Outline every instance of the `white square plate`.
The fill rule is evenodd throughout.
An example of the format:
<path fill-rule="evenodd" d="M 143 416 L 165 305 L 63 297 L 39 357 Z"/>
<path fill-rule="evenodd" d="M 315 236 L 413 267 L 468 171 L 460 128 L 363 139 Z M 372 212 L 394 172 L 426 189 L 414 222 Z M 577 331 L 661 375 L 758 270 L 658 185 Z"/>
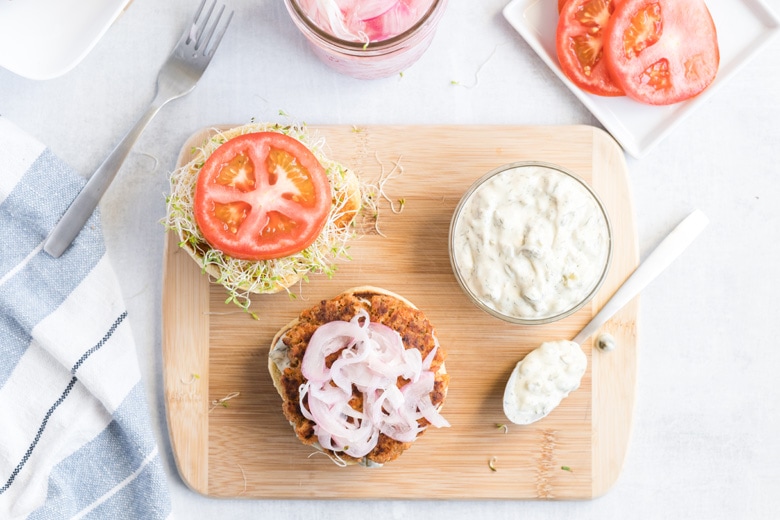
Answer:
<path fill-rule="evenodd" d="M 0 0 L 0 66 L 26 78 L 40 80 L 55 78 L 69 71 L 83 59 L 132 0 Z"/>
<path fill-rule="evenodd" d="M 581 90 L 568 80 L 560 69 L 555 46 L 555 30 L 557 23 L 557 2 L 553 0 L 513 0 L 503 9 L 504 16 L 543 60 L 583 103 L 632 157 L 640 158 L 669 133 L 674 126 L 717 91 L 719 87 L 762 48 L 780 30 L 780 19 L 760 0 L 707 0 L 707 5 L 713 18 L 718 35 L 720 54 L 720 66 L 718 75 L 712 85 L 700 95 L 688 101 L 668 106 L 654 106 L 644 105 L 625 97 L 611 98 L 592 95 Z"/>

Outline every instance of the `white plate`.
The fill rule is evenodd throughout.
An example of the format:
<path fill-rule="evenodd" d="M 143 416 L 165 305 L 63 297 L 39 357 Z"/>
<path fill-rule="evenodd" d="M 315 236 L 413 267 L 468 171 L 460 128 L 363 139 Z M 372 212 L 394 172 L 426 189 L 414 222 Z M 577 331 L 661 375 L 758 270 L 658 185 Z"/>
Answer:
<path fill-rule="evenodd" d="M 780 19 L 760 0 L 706 0 L 716 26 L 720 52 L 720 66 L 718 75 L 710 87 L 694 99 L 669 106 L 654 106 L 644 105 L 625 97 L 610 98 L 591 95 L 581 90 L 565 77 L 560 68 L 555 47 L 555 30 L 557 22 L 557 2 L 553 0 L 512 0 L 503 11 L 505 17 L 542 59 L 574 93 L 631 156 L 638 158 L 644 155 L 671 131 L 675 125 L 705 101 L 745 63 L 757 53 L 780 30 Z"/>
<path fill-rule="evenodd" d="M 0 0 L 0 66 L 24 77 L 38 80 L 49 79 L 60 76 L 73 68 L 84 58 L 123 11 L 131 0 Z"/>

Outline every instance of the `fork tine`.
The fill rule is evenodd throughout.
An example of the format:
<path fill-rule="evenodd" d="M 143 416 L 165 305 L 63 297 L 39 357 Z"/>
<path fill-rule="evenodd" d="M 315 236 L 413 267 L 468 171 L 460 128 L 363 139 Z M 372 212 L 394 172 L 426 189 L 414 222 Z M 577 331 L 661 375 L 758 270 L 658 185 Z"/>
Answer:
<path fill-rule="evenodd" d="M 203 10 L 206 0 L 202 0 L 191 20 L 191 22 L 187 28 L 186 28 L 181 40 L 185 44 L 190 44 L 193 40 L 197 40 L 199 28 L 197 23 L 200 16 Z"/>
<path fill-rule="evenodd" d="M 213 34 L 219 23 L 225 9 L 225 5 L 222 5 L 218 12 L 214 21 L 208 28 L 206 27 L 208 24 L 208 19 L 204 25 L 204 29 L 195 45 L 195 50 L 199 50 L 202 46 L 204 49 L 204 53 L 205 55 L 205 50 L 208 46 Z M 216 0 L 215 1 L 216 6 Z"/>
<path fill-rule="evenodd" d="M 232 19 L 234 11 L 230 11 L 227 19 L 223 25 L 215 35 L 214 32 L 221 17 L 224 6 L 210 32 L 209 37 L 204 46 L 204 55 L 209 56 L 214 53 L 216 49 L 219 45 Z M 207 47 L 213 35 L 215 39 L 211 43 L 210 49 Z"/>
<path fill-rule="evenodd" d="M 192 22 L 193 25 L 196 24 L 199 18 L 204 6 L 206 2 L 206 0 L 201 0 L 201 2 L 193 17 Z"/>
<path fill-rule="evenodd" d="M 186 30 L 181 42 L 185 45 L 193 44 L 193 47 L 196 52 L 202 49 L 202 55 L 210 57 L 219 45 L 232 19 L 234 12 L 231 10 L 226 21 L 221 28 L 219 26 L 225 10 L 225 5 L 221 6 L 213 20 L 213 23 L 210 23 L 214 9 L 217 5 L 217 1 L 215 0 L 210 4 L 206 13 L 201 17 L 207 0 L 202 0 L 193 18 L 191 26 Z"/>
<path fill-rule="evenodd" d="M 195 17 L 193 23 L 190 33 L 190 39 L 187 43 L 191 43 L 191 41 L 195 40 L 195 49 L 199 44 L 200 40 L 206 26 L 216 4 L 216 0 L 212 2 L 204 16 L 201 18 L 201 13 L 205 4 L 206 0 L 202 0 L 201 4 Z"/>

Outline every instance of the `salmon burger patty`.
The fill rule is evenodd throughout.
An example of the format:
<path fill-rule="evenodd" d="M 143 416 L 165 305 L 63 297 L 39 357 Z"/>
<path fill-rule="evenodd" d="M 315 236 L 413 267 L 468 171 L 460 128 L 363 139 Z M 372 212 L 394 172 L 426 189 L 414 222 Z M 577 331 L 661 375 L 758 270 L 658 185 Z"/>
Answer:
<path fill-rule="evenodd" d="M 444 364 L 446 353 L 437 340 L 433 326 L 423 313 L 405 298 L 382 289 L 367 286 L 352 289 L 302 312 L 299 317 L 278 332 L 272 343 L 269 354 L 269 369 L 276 388 L 283 400 L 283 413 L 302 442 L 324 452 L 339 464 L 361 464 L 367 466 L 380 466 L 399 457 L 430 426 L 450 426 L 439 413 L 446 396 L 449 380 Z M 319 400 L 327 401 L 327 406 L 319 406 Z"/>

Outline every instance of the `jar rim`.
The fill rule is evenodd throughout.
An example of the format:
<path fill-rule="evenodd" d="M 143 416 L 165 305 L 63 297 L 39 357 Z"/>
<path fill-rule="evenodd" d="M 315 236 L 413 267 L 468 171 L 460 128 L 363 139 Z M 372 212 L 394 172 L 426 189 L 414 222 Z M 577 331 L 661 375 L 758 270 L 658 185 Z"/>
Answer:
<path fill-rule="evenodd" d="M 403 32 L 397 35 L 387 39 L 375 42 L 352 41 L 339 38 L 328 32 L 312 21 L 311 19 L 300 6 L 298 0 L 284 0 L 295 15 L 298 21 L 302 23 L 315 35 L 324 42 L 331 45 L 357 52 L 369 50 L 374 51 L 380 51 L 384 49 L 391 48 L 398 44 L 403 42 L 416 33 L 439 11 L 443 8 L 447 0 L 433 0 L 428 10 L 409 28 Z"/>

